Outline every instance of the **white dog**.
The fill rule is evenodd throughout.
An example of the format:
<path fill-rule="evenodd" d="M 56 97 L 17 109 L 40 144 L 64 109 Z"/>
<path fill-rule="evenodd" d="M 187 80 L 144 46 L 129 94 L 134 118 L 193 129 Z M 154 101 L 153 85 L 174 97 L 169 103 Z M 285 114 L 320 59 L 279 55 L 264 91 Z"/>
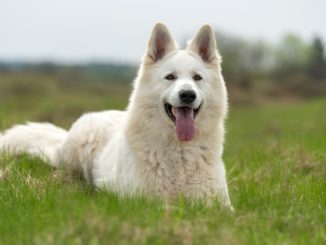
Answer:
<path fill-rule="evenodd" d="M 224 122 L 227 112 L 227 94 L 220 66 L 221 59 L 217 51 L 214 34 L 209 25 L 203 26 L 197 34 L 188 44 L 185 50 L 179 50 L 166 27 L 162 24 L 157 24 L 154 28 L 135 82 L 129 105 L 126 111 L 107 111 L 95 113 L 87 113 L 74 123 L 69 132 L 46 123 L 31 123 L 15 126 L 5 132 L 0 141 L 0 147 L 16 154 L 26 152 L 40 157 L 53 166 L 64 164 L 74 169 L 81 169 L 86 179 L 95 186 L 117 192 L 121 195 L 134 195 L 138 193 L 169 198 L 181 195 L 193 199 L 211 200 L 217 198 L 226 206 L 232 208 L 229 198 L 224 164 L 222 158 L 224 135 Z"/>

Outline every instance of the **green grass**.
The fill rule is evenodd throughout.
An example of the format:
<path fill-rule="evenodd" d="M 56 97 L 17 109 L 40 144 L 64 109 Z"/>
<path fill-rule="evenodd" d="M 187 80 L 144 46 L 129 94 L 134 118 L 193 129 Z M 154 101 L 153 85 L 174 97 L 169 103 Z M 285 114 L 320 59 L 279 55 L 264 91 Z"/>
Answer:
<path fill-rule="evenodd" d="M 230 194 L 235 210 L 233 214 L 216 207 L 208 208 L 201 204 L 194 206 L 182 199 L 175 203 L 175 208 L 165 208 L 159 201 L 142 198 L 128 199 L 118 198 L 116 195 L 94 191 L 80 178 L 60 170 L 55 170 L 43 164 L 40 160 L 25 156 L 18 157 L 2 156 L 0 163 L 2 174 L 0 178 L 0 244 L 172 244 L 326 244 L 326 100 L 320 100 L 290 104 L 280 103 L 272 105 L 263 105 L 231 108 L 227 126 L 227 135 L 224 158 L 227 166 Z M 2 129 L 18 121 L 47 119 L 67 128 L 74 117 L 83 111 L 116 107 L 123 108 L 126 104 L 127 92 L 121 90 L 120 96 L 115 92 L 92 89 L 88 94 L 86 90 L 65 89 L 63 94 L 54 82 L 48 92 L 38 92 L 37 103 L 32 103 L 35 99 L 35 94 L 30 95 L 23 93 L 23 97 L 2 97 L 0 107 L 0 123 Z M 0 85 L 13 86 L 4 82 Z"/>

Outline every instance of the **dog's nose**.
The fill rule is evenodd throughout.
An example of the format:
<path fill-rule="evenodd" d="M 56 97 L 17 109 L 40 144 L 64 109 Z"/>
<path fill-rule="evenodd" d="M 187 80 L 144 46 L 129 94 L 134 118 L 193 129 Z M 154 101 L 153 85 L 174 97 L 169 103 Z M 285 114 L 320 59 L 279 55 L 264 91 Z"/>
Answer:
<path fill-rule="evenodd" d="M 194 90 L 181 90 L 179 93 L 180 100 L 184 103 L 189 104 L 196 100 L 196 94 Z"/>

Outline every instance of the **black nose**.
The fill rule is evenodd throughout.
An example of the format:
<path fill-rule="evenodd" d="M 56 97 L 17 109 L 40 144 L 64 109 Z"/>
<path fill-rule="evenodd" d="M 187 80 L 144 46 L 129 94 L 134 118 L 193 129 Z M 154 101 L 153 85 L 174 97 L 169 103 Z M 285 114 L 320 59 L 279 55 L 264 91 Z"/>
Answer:
<path fill-rule="evenodd" d="M 194 90 L 181 90 L 179 93 L 180 100 L 184 103 L 189 104 L 193 102 L 196 98 L 196 94 Z"/>

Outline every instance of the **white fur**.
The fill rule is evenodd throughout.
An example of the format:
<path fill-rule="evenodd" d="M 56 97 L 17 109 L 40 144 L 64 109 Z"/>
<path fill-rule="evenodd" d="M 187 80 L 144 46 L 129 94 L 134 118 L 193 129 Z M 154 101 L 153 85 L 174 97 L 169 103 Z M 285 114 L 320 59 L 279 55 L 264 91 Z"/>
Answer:
<path fill-rule="evenodd" d="M 67 133 L 66 131 L 51 124 L 47 123 L 28 123 L 25 125 L 17 125 L 6 131 L 2 137 L 0 134 L 0 147 L 12 153 L 19 154 L 23 153 L 27 151 L 30 155 L 40 156 L 43 160 L 48 161 L 51 165 L 56 166 L 58 162 L 56 158 L 58 149 L 62 140 L 66 137 Z"/>
<path fill-rule="evenodd" d="M 170 34 L 164 25 L 158 23 L 154 29 L 145 55 L 135 82 L 129 105 L 126 111 L 109 111 L 85 114 L 73 124 L 68 133 L 50 124 L 30 123 L 26 125 L 18 125 L 6 131 L 0 141 L 0 147 L 15 153 L 25 152 L 39 155 L 56 167 L 62 163 L 77 169 L 82 169 L 87 180 L 97 187 L 116 191 L 122 195 L 131 195 L 142 193 L 170 198 L 181 194 L 194 199 L 199 198 L 209 200 L 216 197 L 225 205 L 231 207 L 229 198 L 224 165 L 222 158 L 224 134 L 224 121 L 227 111 L 227 94 L 220 66 L 220 58 L 216 50 L 214 34 L 209 26 L 204 26 L 189 44 L 185 50 L 178 50 Z M 193 104 L 194 109 L 200 106 L 200 110 L 195 120 L 197 131 L 194 139 L 186 142 L 179 141 L 172 121 L 167 115 L 164 108 L 164 101 L 174 106 L 180 106 L 178 95 L 182 88 L 190 88 L 196 91 L 197 97 Z M 165 80 L 165 76 L 172 72 L 178 77 L 175 81 Z M 194 81 L 192 76 L 199 73 L 203 79 L 199 81 Z"/>

